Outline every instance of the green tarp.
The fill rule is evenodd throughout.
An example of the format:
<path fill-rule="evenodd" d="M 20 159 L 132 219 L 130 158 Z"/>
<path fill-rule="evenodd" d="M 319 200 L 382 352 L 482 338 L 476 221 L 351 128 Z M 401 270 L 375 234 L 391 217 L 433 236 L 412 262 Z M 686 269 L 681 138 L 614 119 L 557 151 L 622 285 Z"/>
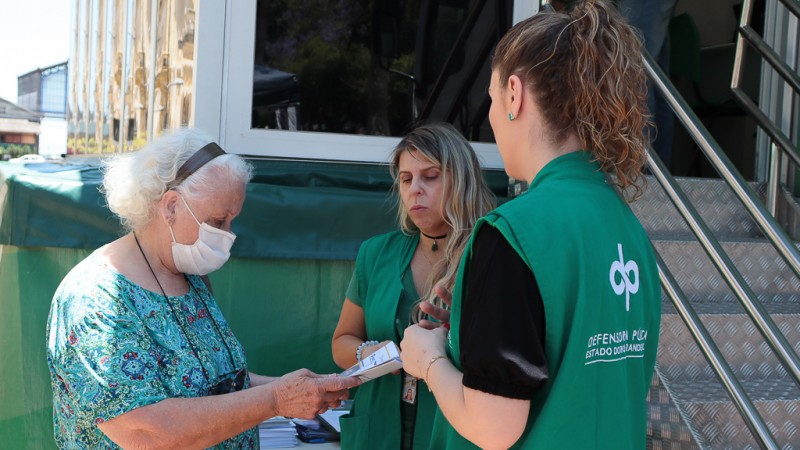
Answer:
<path fill-rule="evenodd" d="M 253 161 L 256 174 L 248 189 L 242 213 L 232 226 L 237 239 L 232 250 L 233 256 L 263 258 L 354 259 L 359 245 L 367 237 L 394 229 L 396 221 L 396 204 L 391 193 L 391 179 L 386 165 L 333 163 L 274 160 Z M 5 173 L 6 201 L 0 224 L 0 244 L 28 247 L 96 248 L 116 238 L 121 232 L 119 223 L 105 206 L 98 187 L 101 182 L 101 172 L 96 168 L 87 167 L 55 172 L 41 172 L 0 162 L 0 176 Z M 507 177 L 500 170 L 486 173 L 487 179 L 500 197 L 505 195 Z M 46 165 L 47 170 L 59 170 L 55 165 Z"/>
<path fill-rule="evenodd" d="M 248 196 L 241 216 L 233 223 L 237 238 L 231 261 L 210 276 L 216 297 L 231 327 L 246 350 L 250 370 L 276 376 L 304 366 L 322 374 L 336 371 L 329 346 L 358 247 L 365 238 L 395 227 L 395 208 L 390 191 L 391 183 L 387 166 L 293 161 L 254 161 L 256 177 L 248 187 Z M 0 448 L 29 449 L 55 448 L 52 432 L 52 398 L 45 355 L 45 326 L 52 296 L 62 277 L 92 250 L 116 238 L 121 229 L 105 206 L 97 188 L 101 175 L 96 168 L 51 172 L 62 168 L 45 166 L 49 174 L 0 162 L 0 218 L 0 392 Z M 489 172 L 486 177 L 498 194 L 504 197 L 507 179 L 502 172 Z"/>
<path fill-rule="evenodd" d="M 353 266 L 351 261 L 320 260 L 232 258 L 220 271 L 211 274 L 211 280 L 216 298 L 228 322 L 245 349 L 250 370 L 261 374 L 278 375 L 304 367 L 320 373 L 331 373 L 338 370 L 332 361 L 330 343 Z M 83 249 L 13 247 L 0 245 L 0 311 L 0 428 L 0 448 L 17 449 L 55 449 L 52 426 L 52 397 L 45 353 L 45 325 L 53 293 L 64 275 L 91 251 Z"/>

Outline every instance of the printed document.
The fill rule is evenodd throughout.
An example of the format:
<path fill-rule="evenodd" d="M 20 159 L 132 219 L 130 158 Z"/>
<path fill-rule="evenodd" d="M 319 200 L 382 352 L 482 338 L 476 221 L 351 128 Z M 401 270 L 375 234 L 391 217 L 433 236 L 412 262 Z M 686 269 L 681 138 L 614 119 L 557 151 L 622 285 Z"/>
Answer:
<path fill-rule="evenodd" d="M 365 382 L 374 379 L 402 368 L 399 349 L 395 343 L 390 341 L 385 345 L 375 352 L 364 358 L 360 362 L 341 373 L 341 376 L 356 376 Z"/>

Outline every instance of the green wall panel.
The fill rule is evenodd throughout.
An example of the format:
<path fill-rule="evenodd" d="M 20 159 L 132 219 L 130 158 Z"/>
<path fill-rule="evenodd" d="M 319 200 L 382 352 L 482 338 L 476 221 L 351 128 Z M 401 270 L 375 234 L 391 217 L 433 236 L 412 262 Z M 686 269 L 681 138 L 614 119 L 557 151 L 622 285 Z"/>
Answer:
<path fill-rule="evenodd" d="M 330 343 L 359 245 L 366 238 L 396 228 L 396 201 L 390 192 L 391 180 L 386 165 L 275 160 L 254 161 L 255 176 L 249 187 L 243 213 L 233 224 L 238 237 L 232 251 L 234 258 L 210 276 L 217 301 L 247 354 L 250 371 L 275 376 L 304 367 L 323 374 L 338 371 L 332 360 Z M 52 398 L 45 353 L 45 327 L 53 293 L 66 273 L 95 248 L 116 238 L 121 230 L 97 190 L 101 178 L 98 169 L 89 166 L 53 173 L 37 171 L 0 162 L 0 349 L 0 448 L 55 449 L 52 433 Z M 484 175 L 501 203 L 505 199 L 507 178 L 502 171 L 486 171 Z"/>
<path fill-rule="evenodd" d="M 251 371 L 267 375 L 278 375 L 303 367 L 322 373 L 336 371 L 331 354 L 330 340 L 337 322 L 345 292 L 353 267 L 352 261 L 269 260 L 237 258 L 229 262 L 219 271 L 211 275 L 212 287 L 224 314 L 246 351 Z"/>
<path fill-rule="evenodd" d="M 304 367 L 321 373 L 338 371 L 332 360 L 330 342 L 353 266 L 353 261 L 319 260 L 275 260 L 235 258 L 210 276 L 215 296 L 226 318 L 245 349 L 251 371 L 275 376 Z M 50 449 L 56 447 L 52 435 L 52 397 L 46 358 L 46 323 L 52 296 L 61 280 L 73 266 L 89 254 L 90 250 L 61 248 L 36 248 L 0 246 L 0 379 L 0 448 L 29 449 Z"/>
<path fill-rule="evenodd" d="M 0 341 L 0 424 L 0 448 L 25 449 L 56 448 L 52 435 L 52 399 L 45 350 L 46 346 L 45 329 L 52 296 L 60 281 L 73 266 L 88 254 L 88 250 L 55 248 L 35 248 L 0 246 Z"/>

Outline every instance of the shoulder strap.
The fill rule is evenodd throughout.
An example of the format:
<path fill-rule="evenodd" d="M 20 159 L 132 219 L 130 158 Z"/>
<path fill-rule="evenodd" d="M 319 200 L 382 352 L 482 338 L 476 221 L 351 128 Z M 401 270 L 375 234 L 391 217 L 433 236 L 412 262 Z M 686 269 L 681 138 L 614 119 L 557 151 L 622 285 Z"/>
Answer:
<path fill-rule="evenodd" d="M 206 286 L 209 292 L 213 295 L 213 290 L 208 275 L 202 275 L 201 278 L 204 283 Z"/>

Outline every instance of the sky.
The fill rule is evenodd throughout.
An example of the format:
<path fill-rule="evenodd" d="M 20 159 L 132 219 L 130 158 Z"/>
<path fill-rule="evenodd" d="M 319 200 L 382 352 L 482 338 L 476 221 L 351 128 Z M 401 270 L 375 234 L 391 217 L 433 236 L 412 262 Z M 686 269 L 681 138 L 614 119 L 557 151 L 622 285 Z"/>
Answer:
<path fill-rule="evenodd" d="M 71 26 L 70 11 L 72 0 L 0 0 L 0 98 L 16 103 L 17 99 L 17 77 L 34 70 L 66 61 L 69 55 L 70 30 Z"/>

